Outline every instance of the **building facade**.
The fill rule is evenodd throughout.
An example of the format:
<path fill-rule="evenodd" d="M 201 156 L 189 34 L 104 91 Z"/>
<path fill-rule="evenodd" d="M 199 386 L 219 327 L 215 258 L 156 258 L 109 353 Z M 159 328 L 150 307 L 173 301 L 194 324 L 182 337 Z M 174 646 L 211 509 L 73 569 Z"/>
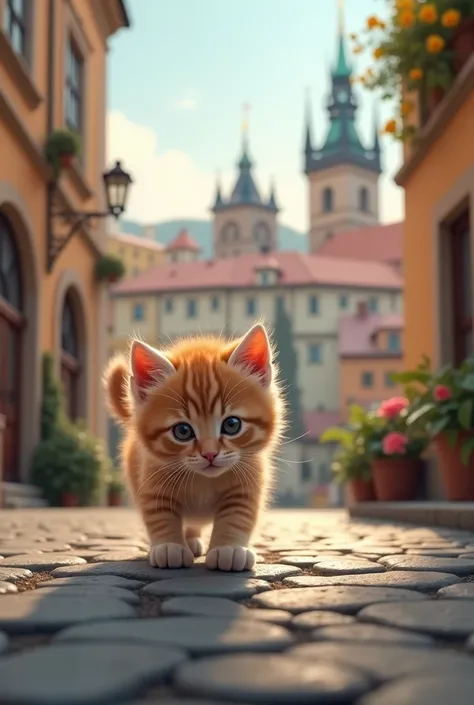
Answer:
<path fill-rule="evenodd" d="M 39 437 L 42 388 L 41 359 L 45 351 L 54 355 L 57 376 L 64 383 L 68 413 L 74 418 L 83 418 L 91 431 L 98 435 L 105 435 L 105 422 L 100 379 L 107 341 L 104 323 L 106 293 L 93 276 L 97 257 L 106 250 L 105 223 L 101 221 L 94 227 L 82 226 L 67 243 L 58 240 L 71 226 L 54 218 L 49 169 L 43 155 L 43 145 L 55 129 L 67 127 L 79 133 L 82 145 L 81 156 L 70 170 L 61 175 L 55 191 L 55 204 L 64 212 L 91 210 L 104 212 L 106 206 L 102 176 L 105 166 L 106 55 L 108 38 L 129 23 L 122 0 L 97 0 L 90 2 L 75 0 L 14 1 L 0 0 L 0 412 L 6 419 L 3 458 L 4 479 L 9 482 L 27 482 L 31 456 Z"/>
<path fill-rule="evenodd" d="M 377 224 L 379 219 L 378 180 L 381 172 L 380 149 L 376 121 L 374 125 L 373 143 L 368 149 L 362 142 L 356 126 L 357 101 L 351 80 L 351 70 L 346 55 L 345 39 L 341 30 L 338 39 L 338 50 L 336 63 L 331 73 L 331 92 L 327 104 L 329 127 L 323 144 L 318 147 L 314 144 L 310 103 L 308 98 L 306 113 L 304 156 L 304 171 L 308 180 L 309 240 L 310 252 L 314 253 L 339 231 L 351 230 Z"/>
<path fill-rule="evenodd" d="M 145 226 L 140 236 L 122 232 L 119 229 L 115 221 L 107 227 L 107 253 L 120 259 L 124 263 L 126 277 L 134 276 L 152 267 L 162 264 L 165 260 L 165 246 L 155 240 L 155 230 L 154 226 Z"/>

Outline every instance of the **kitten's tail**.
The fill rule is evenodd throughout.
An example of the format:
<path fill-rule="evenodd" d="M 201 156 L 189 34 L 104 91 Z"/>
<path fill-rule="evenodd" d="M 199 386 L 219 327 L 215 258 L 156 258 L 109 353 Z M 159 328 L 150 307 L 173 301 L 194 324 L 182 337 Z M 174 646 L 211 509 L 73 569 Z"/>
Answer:
<path fill-rule="evenodd" d="M 123 423 L 129 421 L 132 415 L 132 406 L 128 391 L 129 381 L 129 374 L 127 362 L 123 355 L 118 355 L 110 360 L 105 370 L 103 379 L 106 393 L 107 406 L 112 416 Z"/>

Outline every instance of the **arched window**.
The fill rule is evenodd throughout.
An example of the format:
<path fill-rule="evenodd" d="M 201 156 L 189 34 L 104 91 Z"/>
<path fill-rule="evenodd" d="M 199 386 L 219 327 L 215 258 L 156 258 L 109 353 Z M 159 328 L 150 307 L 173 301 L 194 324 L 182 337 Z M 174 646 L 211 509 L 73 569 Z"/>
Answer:
<path fill-rule="evenodd" d="M 61 323 L 61 377 L 63 385 L 65 397 L 65 409 L 70 419 L 74 421 L 78 418 L 79 398 L 79 383 L 81 371 L 79 338 L 78 333 L 78 324 L 75 304 L 72 292 L 68 291 L 64 300 Z"/>
<path fill-rule="evenodd" d="M 334 209 L 334 201 L 333 188 L 327 187 L 323 190 L 322 197 L 322 204 L 323 212 L 332 212 Z"/>
<path fill-rule="evenodd" d="M 363 212 L 370 212 L 370 202 L 369 191 L 365 186 L 360 188 L 359 193 L 359 210 Z"/>
<path fill-rule="evenodd" d="M 20 257 L 13 228 L 8 219 L 0 212 L 0 414 L 4 416 L 6 421 L 3 444 L 3 456 L 0 460 L 3 464 L 4 480 L 17 482 L 19 469 L 20 427 L 20 405 L 22 384 L 21 369 L 22 356 L 21 335 L 24 322 L 23 311 L 23 287 Z"/>

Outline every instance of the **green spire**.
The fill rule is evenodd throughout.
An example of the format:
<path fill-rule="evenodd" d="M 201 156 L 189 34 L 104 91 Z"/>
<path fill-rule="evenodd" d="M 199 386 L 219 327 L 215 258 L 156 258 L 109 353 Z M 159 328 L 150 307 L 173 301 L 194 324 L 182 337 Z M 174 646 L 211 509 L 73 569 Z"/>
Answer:
<path fill-rule="evenodd" d="M 334 77 L 342 78 L 351 76 L 351 68 L 348 62 L 346 53 L 344 19 L 344 0 L 338 0 L 338 52 L 336 65 L 332 73 Z"/>

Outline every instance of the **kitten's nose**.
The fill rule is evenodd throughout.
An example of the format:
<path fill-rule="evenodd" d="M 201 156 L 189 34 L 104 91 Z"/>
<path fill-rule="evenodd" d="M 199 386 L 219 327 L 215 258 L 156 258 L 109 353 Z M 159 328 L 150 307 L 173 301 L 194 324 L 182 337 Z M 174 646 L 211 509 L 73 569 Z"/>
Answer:
<path fill-rule="evenodd" d="M 201 456 L 207 460 L 209 464 L 212 464 L 214 460 L 218 454 L 217 452 L 203 452 L 202 451 Z"/>

